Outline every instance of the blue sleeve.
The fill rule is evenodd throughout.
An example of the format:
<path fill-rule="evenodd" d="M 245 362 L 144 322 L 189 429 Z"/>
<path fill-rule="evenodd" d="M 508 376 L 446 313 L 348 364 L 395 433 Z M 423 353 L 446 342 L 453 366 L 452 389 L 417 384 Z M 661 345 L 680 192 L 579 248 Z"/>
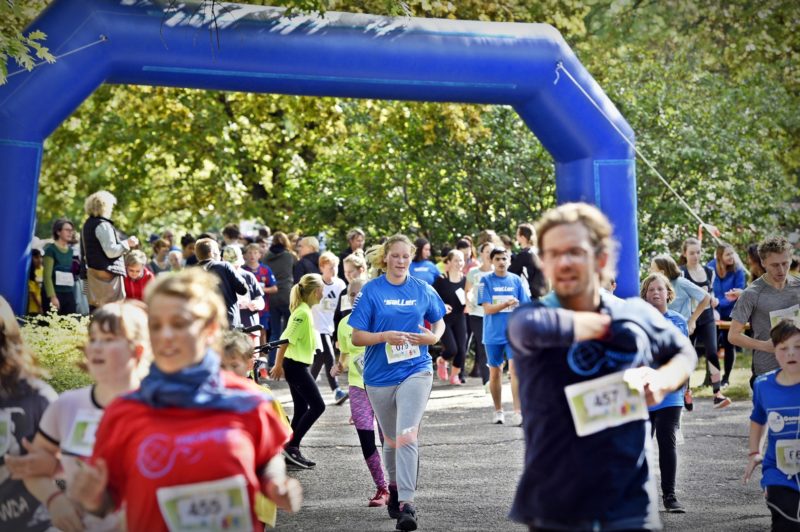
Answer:
<path fill-rule="evenodd" d="M 276 285 L 277 281 L 271 269 L 267 266 L 265 266 L 267 273 L 268 281 L 265 285 L 269 287 Z"/>
<path fill-rule="evenodd" d="M 560 347 L 569 347 L 574 341 L 574 333 L 573 312 L 558 308 L 548 308 L 538 302 L 533 302 L 520 307 L 513 312 L 509 319 L 507 334 L 510 343 L 515 352 L 525 355 L 529 355 L 547 348 Z"/>
<path fill-rule="evenodd" d="M 753 400 L 753 408 L 750 416 L 750 420 L 760 425 L 764 425 L 767 420 L 767 414 L 764 408 L 761 400 L 762 390 L 766 382 L 764 379 L 759 379 L 754 383 Z"/>
<path fill-rule="evenodd" d="M 372 300 L 370 296 L 371 290 L 368 289 L 366 284 L 358 295 L 354 303 L 354 307 L 350 316 L 349 323 L 351 327 L 362 331 L 375 332 L 371 330 L 373 310 Z"/>
<path fill-rule="evenodd" d="M 249 287 L 249 291 L 251 299 L 255 299 L 261 297 L 263 298 L 265 295 L 257 279 L 254 274 L 248 276 Z"/>
<path fill-rule="evenodd" d="M 708 294 L 704 289 L 696 285 L 691 281 L 687 279 L 683 278 L 685 282 L 682 282 L 683 288 L 686 293 L 695 301 L 700 302 Z"/>
<path fill-rule="evenodd" d="M 442 319 L 446 312 L 445 306 L 440 296 L 430 285 L 426 285 L 425 289 L 427 293 L 428 305 L 424 317 L 429 323 L 434 323 Z"/>
<path fill-rule="evenodd" d="M 482 289 L 478 289 L 478 304 L 482 305 L 484 303 L 492 303 L 491 287 L 487 275 L 481 278 Z"/>
<path fill-rule="evenodd" d="M 733 288 L 744 289 L 746 284 L 745 275 L 745 270 L 737 268 L 734 272 L 734 281 Z"/>

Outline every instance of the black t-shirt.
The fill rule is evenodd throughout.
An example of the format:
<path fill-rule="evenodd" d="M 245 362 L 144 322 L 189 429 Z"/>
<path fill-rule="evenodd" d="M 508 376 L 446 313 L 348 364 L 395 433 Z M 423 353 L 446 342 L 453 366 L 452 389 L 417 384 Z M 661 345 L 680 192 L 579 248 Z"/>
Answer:
<path fill-rule="evenodd" d="M 445 274 L 436 278 L 434 281 L 433 287 L 439 295 L 444 303 L 452 307 L 452 312 L 448 315 L 458 315 L 464 313 L 466 298 L 465 290 L 466 276 L 462 276 L 461 281 L 457 282 L 450 281 Z M 460 293 L 461 298 L 459 298 L 459 289 Z"/>
<path fill-rule="evenodd" d="M 543 273 L 537 261 L 532 252 L 531 248 L 523 248 L 520 252 L 513 257 L 508 268 L 509 272 L 519 275 L 526 282 L 529 289 L 529 294 L 532 299 L 537 299 L 543 296 L 547 291 L 547 283 Z"/>

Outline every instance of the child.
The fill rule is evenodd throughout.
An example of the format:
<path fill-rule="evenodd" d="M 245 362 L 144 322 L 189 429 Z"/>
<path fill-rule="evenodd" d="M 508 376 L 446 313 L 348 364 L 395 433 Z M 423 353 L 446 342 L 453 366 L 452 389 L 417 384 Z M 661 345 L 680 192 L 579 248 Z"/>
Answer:
<path fill-rule="evenodd" d="M 770 333 L 779 369 L 760 376 L 755 380 L 749 439 L 749 461 L 744 474 L 744 482 L 748 481 L 757 465 L 762 464 L 762 475 L 761 486 L 765 489 L 767 505 L 772 515 L 772 530 L 777 531 L 799 530 L 800 526 L 800 476 L 800 393 L 800 330 L 793 320 L 782 320 L 771 329 Z M 760 452 L 760 444 L 765 425 L 768 425 L 767 449 L 763 458 Z"/>
<path fill-rule="evenodd" d="M 338 361 L 331 371 L 332 375 L 336 376 L 347 368 L 349 387 L 350 406 L 352 419 L 357 431 L 363 455 L 377 489 L 376 493 L 368 502 L 368 507 L 377 507 L 384 506 L 388 500 L 388 488 L 383 472 L 380 454 L 375 444 L 375 416 L 365 390 L 362 374 L 365 348 L 352 345 L 352 329 L 349 325 L 350 313 L 339 322 L 337 335 L 340 352 Z M 351 306 L 360 292 L 365 281 L 359 278 L 353 278 L 348 286 L 347 293 Z M 384 436 L 379 432 L 382 445 Z"/>
<path fill-rule="evenodd" d="M 279 379 L 285 375 L 294 404 L 294 411 L 291 424 L 293 435 L 291 440 L 285 446 L 284 455 L 288 463 L 303 469 L 308 469 L 317 465 L 301 455 L 299 447 L 303 437 L 325 410 L 325 405 L 315 381 L 309 371 L 316 347 L 316 335 L 311 308 L 321 301 L 324 283 L 320 274 L 305 274 L 292 288 L 290 296 L 290 315 L 287 326 L 280 339 L 287 339 L 290 343 L 281 345 L 277 351 L 275 363 L 270 374 L 273 379 Z"/>
<path fill-rule="evenodd" d="M 344 281 L 336 276 L 339 260 L 337 256 L 330 252 L 324 252 L 319 258 L 318 263 L 323 283 L 323 293 L 321 301 L 312 307 L 312 311 L 315 329 L 319 336 L 319 344 L 310 369 L 311 376 L 316 380 L 324 364 L 329 385 L 334 395 L 335 405 L 342 405 L 349 397 L 348 393 L 340 388 L 337 379 L 332 376 L 331 370 L 335 361 L 335 351 L 333 343 L 334 327 L 334 316 L 341 295 L 347 286 Z"/>
<path fill-rule="evenodd" d="M 126 298 L 142 301 L 144 296 L 144 291 L 146 286 L 154 277 L 153 273 L 146 267 L 147 259 L 146 255 L 141 250 L 132 250 L 125 256 L 125 264 L 127 275 L 124 280 Z"/>
<path fill-rule="evenodd" d="M 270 325 L 269 298 L 270 294 L 275 294 L 278 290 L 277 281 L 271 269 L 267 266 L 260 263 L 263 253 L 261 246 L 258 244 L 249 244 L 244 249 L 244 256 L 245 264 L 241 267 L 255 275 L 264 293 L 265 307 L 259 311 L 259 322 L 264 328 L 261 332 L 261 344 L 266 343 L 269 336 Z"/>
<path fill-rule="evenodd" d="M 43 275 L 43 259 L 41 251 L 35 248 L 31 252 L 31 264 L 29 274 L 28 291 L 29 289 L 28 315 L 37 315 L 42 313 L 42 302 L 41 298 Z"/>

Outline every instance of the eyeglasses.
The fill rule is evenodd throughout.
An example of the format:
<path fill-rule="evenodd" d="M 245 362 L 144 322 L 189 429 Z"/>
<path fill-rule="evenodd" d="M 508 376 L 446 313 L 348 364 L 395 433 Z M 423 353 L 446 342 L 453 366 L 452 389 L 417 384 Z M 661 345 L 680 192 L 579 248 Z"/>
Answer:
<path fill-rule="evenodd" d="M 543 261 L 551 264 L 556 263 L 563 257 L 567 259 L 569 263 L 585 263 L 588 257 L 589 252 L 590 251 L 582 247 L 574 247 L 564 250 L 546 250 L 542 251 L 541 256 Z"/>

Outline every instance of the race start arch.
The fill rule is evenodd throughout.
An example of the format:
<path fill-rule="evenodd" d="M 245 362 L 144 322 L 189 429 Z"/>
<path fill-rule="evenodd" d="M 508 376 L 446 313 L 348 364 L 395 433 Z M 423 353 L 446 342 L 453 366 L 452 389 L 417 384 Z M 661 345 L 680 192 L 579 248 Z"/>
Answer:
<path fill-rule="evenodd" d="M 633 131 L 580 62 L 557 30 L 547 24 L 520 24 L 378 16 L 330 12 L 322 16 L 283 16 L 284 9 L 196 0 L 55 0 L 27 29 L 45 31 L 49 48 L 58 60 L 26 72 L 10 61 L 8 83 L 0 87 L 0 292 L 18 313 L 24 312 L 42 151 L 45 139 L 102 83 L 156 85 L 221 90 L 321 96 L 511 105 L 554 158 L 557 202 L 583 201 L 597 205 L 609 216 L 621 245 L 618 267 L 618 294 L 629 297 L 638 293 L 638 249 L 634 152 L 619 132 L 633 142 Z"/>

